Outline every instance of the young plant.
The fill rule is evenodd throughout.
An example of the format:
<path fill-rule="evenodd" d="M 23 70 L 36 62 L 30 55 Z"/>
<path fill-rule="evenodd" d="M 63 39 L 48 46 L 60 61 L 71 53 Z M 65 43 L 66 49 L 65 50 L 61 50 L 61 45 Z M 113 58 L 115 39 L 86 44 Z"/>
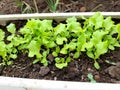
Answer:
<path fill-rule="evenodd" d="M 0 36 L 1 34 L 0 41 L 0 55 L 2 58 L 1 64 L 0 65 L 11 65 L 12 64 L 12 60 L 10 60 L 11 58 L 14 59 L 18 56 L 14 53 L 16 53 L 16 49 L 14 48 L 13 47 L 12 43 L 7 44 L 4 42 L 5 34 L 1 28 L 0 30 Z"/>
<path fill-rule="evenodd" d="M 90 72 L 87 76 L 89 80 L 90 78 L 90 82 L 95 83 L 96 83 L 96 81 L 91 73 Z"/>
<path fill-rule="evenodd" d="M 5 35 L 5 34 L 1 28 L 0 31 L 0 56 L 2 57 L 2 61 L 1 61 L 0 65 L 5 65 L 6 63 L 6 61 L 7 57 L 6 59 L 7 54 L 6 45 L 4 41 Z"/>
<path fill-rule="evenodd" d="M 14 1 L 18 4 L 17 5 L 19 9 L 20 7 L 21 13 L 25 14 L 23 13 L 31 13 L 32 11 L 32 9 L 30 5 L 24 1 L 18 0 L 12 0 Z M 35 0 L 33 0 L 33 1 L 35 5 L 36 12 L 39 12 L 37 10 L 39 9 L 36 9 L 36 4 Z M 24 7 L 25 4 L 25 9 Z"/>
<path fill-rule="evenodd" d="M 55 12 L 58 4 L 59 2 L 59 0 L 45 0 L 45 1 L 47 4 L 51 12 Z"/>
<path fill-rule="evenodd" d="M 46 65 L 44 66 L 48 65 L 48 62 L 46 58 L 49 53 L 49 49 L 55 47 L 56 45 L 52 37 L 53 36 L 52 31 L 53 27 L 52 26 L 52 21 L 50 20 L 43 20 L 43 21 L 36 19 L 38 20 L 32 19 L 30 20 L 28 20 L 28 21 L 24 27 L 20 29 L 19 33 L 20 32 L 24 37 L 24 41 L 23 39 L 24 43 L 21 45 L 20 49 L 27 49 L 28 51 L 28 56 L 30 57 L 34 57 L 35 55 L 36 59 L 32 62 L 35 63 L 39 62 L 44 64 L 42 65 Z M 41 48 L 43 45 L 44 49 Z M 42 52 L 44 53 L 41 53 Z"/>
<path fill-rule="evenodd" d="M 24 1 L 23 2 L 22 1 L 23 5 L 27 6 L 23 9 L 23 6 L 22 9 L 22 14 L 28 13 L 32 13 L 32 9 L 30 5 Z"/>
<path fill-rule="evenodd" d="M 24 3 L 22 1 L 18 0 L 12 0 L 14 1 L 18 4 L 17 5 L 21 10 L 22 12 L 23 8 Z"/>
<path fill-rule="evenodd" d="M 120 24 L 117 24 L 117 31 L 118 33 L 117 40 L 118 38 L 120 43 Z"/>
<path fill-rule="evenodd" d="M 88 19 L 86 19 L 86 21 L 84 23 L 84 28 L 86 35 L 87 41 L 84 46 L 85 49 L 86 47 L 86 52 L 87 54 L 90 58 L 94 59 L 94 65 L 96 69 L 99 69 L 100 67 L 97 61 L 95 60 L 99 59 L 100 56 L 106 53 L 109 49 L 114 50 L 114 47 L 117 46 L 119 47 L 120 46 L 116 38 L 112 36 L 114 35 L 112 34 L 116 34 L 117 33 L 115 27 L 114 23 L 111 19 L 110 17 L 107 17 L 105 20 L 102 15 L 99 12 L 97 13 Z"/>
<path fill-rule="evenodd" d="M 70 56 L 65 59 L 66 58 L 55 58 L 55 63 L 56 61 L 55 66 L 59 69 L 64 69 L 62 68 L 67 67 L 69 62 L 71 62 L 71 57 Z"/>
<path fill-rule="evenodd" d="M 16 29 L 15 24 L 12 24 L 12 23 L 8 25 L 7 28 L 8 32 L 9 32 L 12 34 L 8 36 L 7 39 L 10 43 L 7 44 L 7 51 L 9 54 L 9 58 L 16 59 L 17 57 L 17 48 L 15 48 L 19 45 L 20 45 L 21 40 L 19 40 L 19 39 L 16 35 Z"/>

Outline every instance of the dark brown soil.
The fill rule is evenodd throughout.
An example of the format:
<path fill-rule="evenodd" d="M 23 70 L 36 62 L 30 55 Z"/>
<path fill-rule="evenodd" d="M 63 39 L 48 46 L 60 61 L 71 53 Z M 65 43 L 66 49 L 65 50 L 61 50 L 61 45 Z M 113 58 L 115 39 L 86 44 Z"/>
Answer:
<path fill-rule="evenodd" d="M 106 12 L 104 11 L 109 12 L 119 12 L 120 10 L 120 0 L 60 0 L 60 3 L 58 5 L 57 12 L 86 12 L 101 11 Z M 36 11 L 35 6 L 33 2 L 33 0 L 0 0 L 0 14 L 8 14 L 23 13 L 35 13 Z M 39 13 L 48 12 L 49 12 L 48 8 L 45 2 L 43 1 L 45 0 L 36 0 L 39 12 Z M 31 7 L 29 9 L 31 10 L 24 12 L 24 11 L 27 6 Z M 19 1 L 23 2 L 23 6 L 22 8 L 19 4 L 21 3 L 15 1 Z"/>
<path fill-rule="evenodd" d="M 33 59 L 29 58 L 27 58 L 27 55 L 23 55 L 21 52 L 17 60 L 15 60 L 13 65 L 4 67 L 1 67 L 0 72 L 1 70 L 0 75 L 3 76 L 8 76 L 12 77 L 29 78 L 39 79 L 56 80 L 73 81 L 77 81 L 88 82 L 90 81 L 87 76 L 90 72 L 94 77 L 94 78 L 97 82 L 112 83 L 118 83 L 116 82 L 120 81 L 120 49 L 116 48 L 116 50 L 115 51 L 111 51 L 108 53 L 102 56 L 100 60 L 97 61 L 99 62 L 101 67 L 100 70 L 96 70 L 93 66 L 93 60 L 88 58 L 86 55 L 82 55 L 78 60 L 74 60 L 74 58 L 71 63 L 69 63 L 68 67 L 61 70 L 57 69 L 54 65 L 54 62 L 52 62 L 49 60 L 50 63 L 48 67 L 43 66 L 39 64 L 32 64 Z M 117 63 L 117 65 L 116 66 L 106 63 L 105 60 L 109 60 L 111 62 Z"/>
<path fill-rule="evenodd" d="M 112 83 L 116 83 L 120 81 L 120 48 L 116 48 L 116 50 L 112 51 L 110 51 L 106 54 L 102 56 L 101 55 L 101 59 L 97 61 L 99 62 L 101 67 L 100 70 L 96 70 L 93 66 L 93 60 L 88 58 L 86 55 L 82 54 L 80 58 L 76 60 L 74 58 L 71 63 L 69 63 L 68 67 L 61 70 L 57 69 L 54 65 L 54 63 L 53 58 L 51 54 L 48 56 L 49 62 L 49 66 L 47 67 L 40 65 L 42 64 L 37 64 L 33 65 L 32 63 L 33 59 L 32 58 L 28 58 L 26 54 L 24 55 L 23 53 L 19 52 L 19 56 L 17 60 L 14 61 L 13 65 L 9 66 L 4 66 L 6 67 L 1 66 L 0 69 L 0 75 L 3 76 L 17 77 L 24 78 L 44 79 L 51 80 L 56 80 L 73 81 L 77 81 L 88 82 L 90 81 L 87 76 L 90 72 L 94 77 L 94 79 L 98 82 L 102 82 L 106 83 L 107 82 Z M 57 12 L 83 12 L 104 11 L 108 11 L 113 12 L 111 11 L 117 12 L 115 11 L 119 12 L 120 10 L 120 0 L 60 0 L 60 2 L 58 6 Z M 22 9 L 19 6 L 18 8 L 18 3 L 15 2 L 15 0 L 0 0 L 0 14 L 9 14 L 22 13 L 26 7 L 26 5 L 24 5 Z M 40 13 L 45 12 L 49 12 L 49 11 L 45 2 L 42 1 L 44 0 L 35 0 L 37 1 L 37 5 Z M 21 0 L 28 4 L 31 8 L 31 11 L 26 13 L 32 13 L 36 12 L 36 10 L 32 0 Z M 105 60 L 109 60 L 111 62 L 118 63 L 115 65 L 113 65 L 105 62 Z M 21 23 L 18 23 L 18 27 L 21 27 Z M 1 28 L 5 29 L 4 28 L 4 26 L 0 27 Z"/>

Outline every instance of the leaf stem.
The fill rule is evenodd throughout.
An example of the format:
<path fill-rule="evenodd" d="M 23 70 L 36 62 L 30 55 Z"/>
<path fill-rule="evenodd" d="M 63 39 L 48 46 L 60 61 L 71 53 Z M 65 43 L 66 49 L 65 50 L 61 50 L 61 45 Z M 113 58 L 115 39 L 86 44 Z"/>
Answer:
<path fill-rule="evenodd" d="M 36 12 L 37 13 L 39 13 L 38 7 L 36 1 L 37 0 L 33 0 L 35 6 Z"/>

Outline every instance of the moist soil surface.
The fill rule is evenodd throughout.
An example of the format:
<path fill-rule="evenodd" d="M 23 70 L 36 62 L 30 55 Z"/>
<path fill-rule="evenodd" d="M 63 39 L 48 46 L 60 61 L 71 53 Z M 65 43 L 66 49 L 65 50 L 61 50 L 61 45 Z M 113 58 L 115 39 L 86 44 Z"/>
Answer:
<path fill-rule="evenodd" d="M 109 12 L 119 12 L 120 10 L 120 0 L 60 0 L 60 3 L 58 5 L 56 13 L 57 12 L 94 12 L 98 11 Z M 36 12 L 35 5 L 33 1 L 34 0 L 0 0 L 0 14 L 9 14 L 24 13 L 34 13 Z M 38 11 L 39 9 L 39 13 L 48 12 L 50 12 L 48 8 L 46 2 L 45 4 L 44 0 L 36 0 Z M 22 3 L 24 4 L 20 5 L 22 1 Z M 25 9 L 28 8 L 27 10 Z"/>
<path fill-rule="evenodd" d="M 27 55 L 20 52 L 18 58 L 14 61 L 13 65 L 9 66 L 1 66 L 0 69 L 0 75 L 3 76 L 17 77 L 24 78 L 44 79 L 51 80 L 56 80 L 71 81 L 75 81 L 90 82 L 89 78 L 87 76 L 88 74 L 92 74 L 97 82 L 112 83 L 119 83 L 120 81 L 120 48 L 116 48 L 114 51 L 110 51 L 104 55 L 102 55 L 98 61 L 100 64 L 101 68 L 98 70 L 95 69 L 93 65 L 94 61 L 86 56 L 85 54 L 82 54 L 79 59 L 75 60 L 76 59 L 72 59 L 72 62 L 65 68 L 61 70 L 56 68 L 54 65 L 54 59 L 52 55 L 50 53 L 47 57 L 49 61 L 49 66 L 46 67 L 41 65 L 42 64 L 32 64 L 33 58 L 28 58 Z M 57 12 L 85 12 L 102 11 L 119 12 L 120 10 L 120 0 L 60 0 L 60 2 L 57 9 Z M 35 7 L 32 0 L 20 0 L 25 3 L 24 4 L 22 8 L 18 5 L 19 3 L 14 0 L 0 0 L 0 14 L 10 14 L 23 13 L 27 5 L 29 5 L 31 9 L 30 11 L 24 13 L 35 13 L 36 11 Z M 39 11 L 39 13 L 48 12 L 50 12 L 48 8 L 46 3 L 42 0 L 36 0 Z M 17 21 L 18 28 L 19 26 L 20 28 L 23 24 L 23 22 L 18 23 Z M 105 60 L 115 63 L 114 65 L 106 62 Z M 5 29 L 5 27 L 4 26 L 0 26 L 0 28 Z M 118 21 L 119 23 L 120 21 L 120 20 Z"/>
<path fill-rule="evenodd" d="M 33 59 L 29 58 L 27 58 L 27 55 L 23 55 L 22 53 L 19 53 L 18 59 L 14 61 L 13 65 L 9 66 L 5 66 L 0 68 L 0 75 L 3 76 L 15 77 L 26 78 L 38 79 L 53 80 L 71 81 L 77 81 L 86 82 L 90 82 L 90 81 L 87 76 L 88 74 L 92 74 L 97 82 L 112 83 L 116 83 L 120 82 L 120 49 L 118 48 L 116 48 L 116 50 L 108 52 L 108 53 L 102 56 L 100 60 L 98 60 L 99 63 L 101 68 L 98 70 L 95 69 L 93 65 L 93 60 L 88 58 L 86 55 L 82 54 L 79 59 L 76 60 L 74 59 L 73 58 L 71 63 L 69 63 L 68 67 L 65 68 L 61 70 L 56 68 L 54 65 L 53 57 L 50 53 L 48 56 L 49 64 L 49 66 L 43 66 L 40 64 L 32 64 Z M 113 65 L 105 62 L 105 60 L 110 60 L 108 61 L 116 63 L 116 65 Z"/>

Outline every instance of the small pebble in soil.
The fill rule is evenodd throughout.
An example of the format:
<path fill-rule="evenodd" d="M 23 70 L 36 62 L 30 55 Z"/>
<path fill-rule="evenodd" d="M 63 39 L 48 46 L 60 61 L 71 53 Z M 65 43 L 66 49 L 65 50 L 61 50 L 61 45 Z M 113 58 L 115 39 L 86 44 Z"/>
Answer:
<path fill-rule="evenodd" d="M 51 70 L 51 74 L 54 74 L 56 72 L 52 71 Z"/>
<path fill-rule="evenodd" d="M 97 73 L 96 75 L 94 75 L 95 80 L 101 79 L 100 78 L 100 77 Z"/>
<path fill-rule="evenodd" d="M 52 54 L 49 54 L 47 58 L 52 62 L 53 62 L 54 58 Z"/>
<path fill-rule="evenodd" d="M 41 69 L 40 70 L 39 74 L 42 76 L 44 76 L 49 73 L 50 69 L 48 67 L 44 66 L 43 66 L 39 68 Z"/>
<path fill-rule="evenodd" d="M 38 64 L 34 64 L 33 67 L 33 71 L 39 71 L 40 69 L 40 65 Z"/>
<path fill-rule="evenodd" d="M 72 53 L 70 53 L 71 58 L 73 56 L 75 55 Z"/>
<path fill-rule="evenodd" d="M 94 71 L 90 68 L 87 68 L 88 73 L 89 72 L 93 72 Z"/>
<path fill-rule="evenodd" d="M 100 73 L 97 72 L 93 69 L 89 67 L 87 69 L 88 73 L 93 73 L 95 75 Z"/>
<path fill-rule="evenodd" d="M 69 67 L 71 68 L 67 69 L 66 73 L 67 71 L 67 73 L 65 77 L 66 78 L 71 78 L 75 77 L 79 75 L 79 69 L 74 67 Z"/>
<path fill-rule="evenodd" d="M 119 80 L 120 80 L 120 62 L 119 62 L 115 65 L 117 66 L 111 66 L 106 69 L 105 68 L 105 72 L 109 74 L 110 76 L 115 78 Z"/>
<path fill-rule="evenodd" d="M 54 80 L 57 80 L 57 77 L 54 77 Z"/>
<path fill-rule="evenodd" d="M 87 10 L 86 7 L 81 7 L 80 10 L 80 12 L 85 12 Z"/>

